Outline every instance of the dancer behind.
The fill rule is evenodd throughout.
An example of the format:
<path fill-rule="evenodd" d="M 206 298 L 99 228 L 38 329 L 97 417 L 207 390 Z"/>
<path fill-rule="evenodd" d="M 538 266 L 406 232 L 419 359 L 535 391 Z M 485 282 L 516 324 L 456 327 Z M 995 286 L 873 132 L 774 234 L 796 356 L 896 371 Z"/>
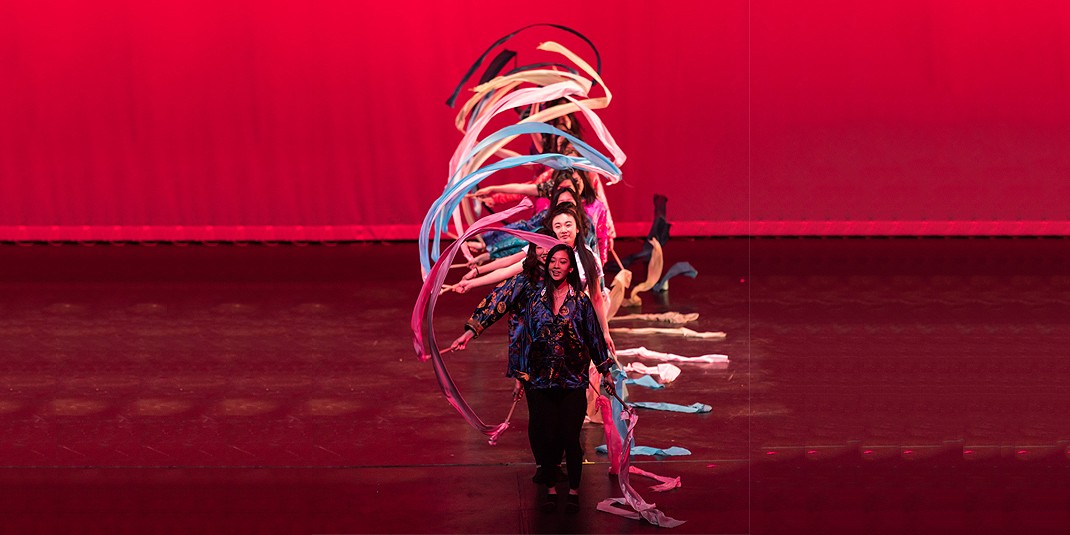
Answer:
<path fill-rule="evenodd" d="M 546 280 L 530 293 L 519 317 L 517 358 L 514 365 L 511 348 L 510 371 L 519 381 L 527 398 L 529 417 L 528 438 L 538 467 L 532 481 L 547 487 L 547 494 L 541 509 L 548 512 L 556 508 L 558 497 L 556 486 L 562 454 L 566 459 L 569 489 L 566 511 L 572 513 L 579 511 L 579 490 L 583 458 L 580 434 L 585 414 L 589 364 L 593 362 L 603 377 L 605 388 L 612 389 L 610 371 L 612 362 L 592 303 L 580 285 L 578 267 L 573 248 L 559 244 L 550 250 L 545 264 Z M 453 343 L 452 348 L 463 349 L 469 340 L 477 334 L 478 316 L 489 318 L 514 305 L 493 305 L 489 295 L 466 325 L 466 332 Z"/>
<path fill-rule="evenodd" d="M 557 206 L 556 196 L 563 187 L 571 190 L 574 203 L 578 203 L 583 197 L 575 193 L 583 189 L 583 181 L 568 170 L 554 172 L 552 181 L 538 185 L 537 190 L 536 213 L 531 218 L 508 224 L 507 228 L 532 231 L 543 225 L 543 220 L 549 207 Z M 475 258 L 469 263 L 471 267 L 512 255 L 522 250 L 527 243 L 523 240 L 505 232 L 497 231 L 489 231 L 480 236 L 478 242 L 470 241 L 463 244 Z M 591 232 L 585 241 L 594 248 L 597 243 L 596 226 L 591 219 Z M 549 205 L 540 207 L 539 203 L 544 195 L 550 199 Z M 608 232 L 603 229 L 602 240 L 608 239 Z M 600 211 L 597 205 L 593 208 L 596 214 Z M 590 221 L 591 215 L 584 215 Z M 489 186 L 488 188 L 496 188 L 499 186 Z"/>
<path fill-rule="evenodd" d="M 571 247 L 576 247 L 580 262 L 574 266 L 578 272 L 582 285 L 586 287 L 595 308 L 596 314 L 603 332 L 606 344 L 612 353 L 616 350 L 609 332 L 607 312 L 608 302 L 602 291 L 603 283 L 601 268 L 590 249 L 582 244 L 578 247 L 576 237 L 587 234 L 587 229 L 584 223 L 586 218 L 581 217 L 574 203 L 560 202 L 548 213 L 544 222 L 545 228 L 552 230 L 557 238 Z M 456 293 L 464 293 L 473 287 L 496 283 L 516 273 L 518 268 L 514 265 L 473 279 L 462 280 L 452 288 Z"/>
<path fill-rule="evenodd" d="M 536 246 L 530 248 L 524 261 L 522 272 L 506 280 L 494 288 L 490 294 L 481 301 L 465 325 L 465 332 L 451 345 L 450 350 L 463 350 L 471 339 L 480 335 L 487 328 L 503 317 L 506 313 L 510 314 L 509 322 L 508 363 L 506 377 L 515 378 L 514 397 L 522 396 L 521 384 L 517 376 L 521 351 L 519 338 L 520 328 L 520 317 L 526 310 L 532 295 L 540 288 L 544 278 L 547 249 Z M 552 236 L 552 231 L 540 230 L 541 234 Z"/>
<path fill-rule="evenodd" d="M 550 184 L 558 184 L 565 180 L 572 180 L 580 202 L 586 215 L 594 224 L 594 229 L 598 245 L 597 249 L 601 265 L 605 265 L 609 252 L 613 247 L 613 239 L 609 229 L 607 208 L 603 202 L 598 199 L 596 192 L 589 182 L 587 173 L 581 170 L 565 169 L 553 172 L 553 180 L 549 183 L 506 184 L 481 188 L 470 196 L 475 198 L 483 199 L 495 193 L 507 192 L 539 197 L 549 197 L 552 191 Z"/>
<path fill-rule="evenodd" d="M 491 252 L 482 254 L 469 263 L 470 271 L 463 276 L 461 280 L 470 280 L 480 276 L 487 275 L 496 270 L 513 266 L 513 270 L 502 273 L 493 278 L 483 280 L 480 285 L 496 283 L 518 272 L 514 265 L 522 261 L 528 242 L 502 231 L 489 231 L 485 233 L 486 239 L 486 247 Z M 575 184 L 569 177 L 556 184 L 551 198 L 552 202 L 551 206 L 555 206 L 562 202 L 576 203 Z M 543 228 L 548 210 L 543 209 L 528 219 L 508 224 L 507 228 L 535 232 Z M 584 237 L 584 243 L 593 250 L 597 247 L 597 242 L 590 218 L 585 215 L 584 219 L 588 229 Z M 493 259 L 491 262 L 484 264 L 487 258 Z"/>
<path fill-rule="evenodd" d="M 576 156 L 579 154 L 566 137 L 543 133 L 537 138 L 530 151 L 531 154 L 548 154 L 553 153 Z M 583 140 L 583 128 L 573 112 L 550 120 L 547 124 L 565 132 L 579 139 Z M 488 208 L 520 200 L 525 194 L 507 192 L 495 192 L 487 195 L 480 199 Z M 536 185 L 552 181 L 554 169 L 537 164 L 534 180 L 528 183 Z M 536 104 L 522 115 L 522 119 L 543 109 L 547 109 L 568 103 L 567 99 L 561 98 L 540 105 Z M 535 210 L 539 211 L 548 208 L 545 198 L 536 199 Z"/>
<path fill-rule="evenodd" d="M 557 471 L 551 468 L 556 466 L 564 453 L 567 466 L 569 490 L 566 512 L 574 513 L 579 510 L 579 494 L 583 457 L 580 435 L 585 413 L 589 363 L 593 361 L 598 371 L 602 373 L 607 388 L 612 388 L 610 369 L 613 361 L 605 344 L 593 305 L 580 286 L 576 257 L 572 248 L 564 245 L 557 245 L 550 250 L 546 264 L 547 279 L 541 290 L 533 296 L 528 312 L 522 319 L 522 335 L 527 343 L 522 343 L 520 366 L 526 368 L 526 375 L 521 375 L 528 401 L 529 419 L 529 436 L 537 464 L 544 469 L 542 482 L 547 488 L 547 496 L 541 509 L 548 511 L 556 507 L 557 499 L 556 487 Z"/>

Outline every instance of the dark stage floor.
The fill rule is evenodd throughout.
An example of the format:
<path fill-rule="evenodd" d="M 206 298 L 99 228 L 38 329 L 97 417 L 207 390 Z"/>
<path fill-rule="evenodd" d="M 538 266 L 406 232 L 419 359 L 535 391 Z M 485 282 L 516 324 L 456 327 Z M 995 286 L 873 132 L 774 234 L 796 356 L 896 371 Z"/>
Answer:
<path fill-rule="evenodd" d="M 574 516 L 538 512 L 523 404 L 498 446 L 490 446 L 444 401 L 430 364 L 415 359 L 408 324 L 420 280 L 415 244 L 359 244 L 330 246 L 0 246 L 0 465 L 0 531 L 14 533 L 248 533 L 663 532 L 661 528 L 595 511 L 594 503 L 614 493 L 597 426 L 585 429 L 584 511 Z M 648 479 L 632 478 L 646 499 L 685 524 L 671 531 L 682 533 L 1068 533 L 1070 522 L 1070 241 L 1059 239 L 721 239 L 669 242 L 665 265 L 686 259 L 700 272 L 696 279 L 674 279 L 667 294 L 643 294 L 642 312 L 699 312 L 693 330 L 727 332 L 723 341 L 618 334 L 615 344 L 689 355 L 728 354 L 730 365 L 679 364 L 683 374 L 664 390 L 630 387 L 631 400 L 710 404 L 711 414 L 640 411 L 638 445 L 688 448 L 691 456 L 632 458 L 635 465 L 658 474 L 682 477 L 683 487 L 662 494 L 647 490 Z M 468 400 L 487 421 L 499 422 L 508 410 L 511 385 L 504 377 L 504 324 L 446 359 Z M 481 294 L 443 296 L 436 325 L 440 341 L 452 340 Z M 621 256 L 639 248 L 639 241 L 621 241 Z"/>

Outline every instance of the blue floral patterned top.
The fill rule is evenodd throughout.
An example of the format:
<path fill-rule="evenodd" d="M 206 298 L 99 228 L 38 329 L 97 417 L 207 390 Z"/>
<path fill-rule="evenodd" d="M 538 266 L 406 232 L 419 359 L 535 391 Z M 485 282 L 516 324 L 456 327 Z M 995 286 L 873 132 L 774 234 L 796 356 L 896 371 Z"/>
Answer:
<path fill-rule="evenodd" d="M 516 377 L 521 352 L 519 347 L 520 317 L 526 309 L 532 295 L 539 287 L 538 283 L 533 283 L 525 274 L 521 273 L 502 282 L 493 289 L 479 304 L 473 314 L 466 322 L 466 328 L 471 329 L 477 337 L 487 328 L 500 319 L 506 314 L 510 314 L 509 322 L 508 361 L 506 376 L 512 378 Z"/>
<path fill-rule="evenodd" d="M 544 284 L 532 293 L 526 313 L 520 316 L 520 328 L 518 333 L 519 355 L 516 374 L 528 382 L 528 387 L 536 389 L 555 388 L 587 388 L 589 364 L 593 361 L 599 372 L 607 373 L 614 362 L 610 356 L 593 306 L 586 293 L 570 288 L 559 310 L 555 312 L 551 310 L 549 291 Z"/>
<path fill-rule="evenodd" d="M 500 283 L 487 297 L 482 300 L 465 325 L 477 335 L 510 312 L 507 377 L 522 379 L 532 388 L 587 388 L 589 363 L 593 360 L 600 373 L 606 373 L 614 362 L 610 356 L 593 306 L 586 293 L 571 288 L 557 314 L 550 310 L 544 284 L 533 283 L 522 273 Z"/>

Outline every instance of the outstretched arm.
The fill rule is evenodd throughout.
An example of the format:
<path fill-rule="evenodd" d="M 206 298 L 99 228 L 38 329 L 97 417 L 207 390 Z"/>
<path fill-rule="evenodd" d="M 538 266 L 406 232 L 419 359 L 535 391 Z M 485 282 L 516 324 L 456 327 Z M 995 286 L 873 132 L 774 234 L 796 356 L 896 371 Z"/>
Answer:
<path fill-rule="evenodd" d="M 517 262 L 507 267 L 502 268 L 475 278 L 460 281 L 452 288 L 455 293 L 465 293 L 471 288 L 488 285 L 495 284 L 509 278 L 521 273 L 523 266 L 523 262 Z"/>
<path fill-rule="evenodd" d="M 487 275 L 496 270 L 510 266 L 518 262 L 522 262 L 527 253 L 522 251 L 520 252 L 494 260 L 483 265 L 473 267 L 469 272 L 462 277 L 462 281 L 467 280 L 474 279 L 483 275 Z"/>
<path fill-rule="evenodd" d="M 507 194 L 517 194 L 529 196 L 538 196 L 538 190 L 537 184 L 531 183 L 515 183 L 508 184 L 489 186 L 481 188 L 468 196 L 479 200 L 490 199 L 492 195 L 504 193 Z"/>
<path fill-rule="evenodd" d="M 494 288 L 478 305 L 472 315 L 465 323 L 465 332 L 453 342 L 450 348 L 452 350 L 463 350 L 468 342 L 482 333 L 482 331 L 500 319 L 514 307 L 516 301 L 523 298 L 527 284 L 523 277 L 514 277 Z"/>

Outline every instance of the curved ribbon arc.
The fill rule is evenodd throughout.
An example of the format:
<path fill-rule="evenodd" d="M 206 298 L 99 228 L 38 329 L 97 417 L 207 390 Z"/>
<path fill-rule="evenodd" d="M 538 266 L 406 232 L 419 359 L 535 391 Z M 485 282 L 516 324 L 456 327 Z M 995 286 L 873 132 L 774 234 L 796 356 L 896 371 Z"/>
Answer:
<path fill-rule="evenodd" d="M 458 172 L 451 176 L 445 191 L 432 205 L 422 224 L 419 237 L 422 271 L 426 273 L 430 263 L 427 249 L 428 233 L 434 229 L 434 243 L 431 255 L 437 259 L 441 238 L 438 232 L 446 227 L 448 217 L 454 213 L 462 198 L 462 193 L 467 191 L 487 176 L 499 170 L 538 162 L 555 169 L 578 168 L 608 176 L 619 181 L 621 172 L 613 162 L 589 145 L 568 133 L 543 123 L 521 123 L 503 128 L 489 136 L 474 147 L 468 157 L 472 154 L 492 145 L 502 139 L 510 138 L 528 133 L 544 133 L 562 136 L 569 140 L 583 158 L 579 158 L 552 153 L 508 158 L 479 169 L 457 180 Z M 442 211 L 443 206 L 448 206 L 448 210 Z M 459 165 L 465 166 L 467 159 Z M 438 222 L 432 226 L 432 220 Z"/>
<path fill-rule="evenodd" d="M 515 74 L 532 70 L 546 70 L 550 67 L 558 68 L 575 75 L 579 75 L 578 71 L 574 68 L 564 64 L 547 62 L 545 63 L 537 63 L 516 67 L 505 73 L 503 76 L 511 76 Z M 481 112 L 488 104 L 492 97 L 503 90 L 499 89 L 483 96 L 467 115 L 467 123 L 470 127 L 472 123 L 476 120 Z M 486 78 L 486 72 L 484 76 L 480 81 L 479 85 L 485 84 L 494 79 L 494 77 Z M 522 119 L 527 116 L 521 112 L 518 112 Z M 464 132 L 463 127 L 460 131 Z"/>
<path fill-rule="evenodd" d="M 534 27 L 546 26 L 562 30 L 577 36 L 590 46 L 595 55 L 597 68 L 598 72 L 601 73 L 601 58 L 599 53 L 593 42 L 580 32 L 566 26 L 548 23 L 537 23 L 525 26 L 497 40 L 479 57 L 462 78 L 446 102 L 446 106 L 453 107 L 457 97 L 464 85 L 479 67 L 490 52 L 503 44 L 521 32 Z"/>
<path fill-rule="evenodd" d="M 598 173 L 606 176 L 614 183 L 620 180 L 621 174 L 620 168 L 599 151 L 579 138 L 552 126 L 541 122 L 521 122 L 501 129 L 488 136 L 474 146 L 459 160 L 457 167 L 448 183 L 452 183 L 457 177 L 466 174 L 465 170 L 476 167 L 486 161 L 485 157 L 474 163 L 474 159 L 485 153 L 489 154 L 494 151 L 488 151 L 503 142 L 507 142 L 521 135 L 534 133 L 555 135 L 567 139 L 581 156 L 589 160 L 591 164 L 600 169 Z M 542 155 L 548 155 L 554 153 L 546 153 Z"/>
<path fill-rule="evenodd" d="M 620 415 L 621 421 L 626 424 L 625 436 L 621 439 L 612 422 L 612 412 L 608 398 L 599 396 L 597 403 L 602 412 L 605 424 L 608 453 L 611 457 L 611 465 L 617 469 L 618 483 L 624 498 L 608 498 L 598 504 L 597 510 L 635 519 L 641 518 L 656 526 L 665 527 L 677 527 L 685 522 L 667 516 L 656 508 L 656 504 L 646 502 L 630 483 L 631 466 L 630 459 L 631 452 L 624 449 L 622 444 L 632 444 L 634 440 L 634 431 L 638 418 L 634 410 L 623 411 Z M 634 511 L 626 511 L 613 506 L 615 503 L 629 506 Z"/>
<path fill-rule="evenodd" d="M 461 157 L 471 151 L 479 135 L 492 118 L 507 110 L 576 94 L 585 95 L 587 88 L 574 81 L 564 81 L 542 87 L 518 89 L 499 101 L 469 125 L 468 129 L 452 155 L 449 168 L 451 175 L 457 171 L 460 163 Z"/>
<path fill-rule="evenodd" d="M 485 83 L 498 76 L 501 71 L 509 61 L 517 57 L 517 52 L 509 49 L 504 49 L 493 59 L 481 76 L 478 83 L 481 84 Z"/>
<path fill-rule="evenodd" d="M 531 201 L 525 198 L 518 206 L 494 215 L 483 218 L 471 227 L 445 250 L 443 257 L 433 266 L 424 282 L 416 302 L 410 324 L 413 334 L 413 342 L 416 355 L 423 361 L 432 360 L 437 380 L 447 400 L 462 416 L 469 424 L 488 437 L 492 445 L 508 426 L 508 416 L 505 422 L 494 426 L 484 423 L 464 399 L 445 366 L 435 338 L 433 323 L 434 308 L 437 303 L 440 288 L 449 270 L 449 266 L 464 240 L 475 234 L 492 228 L 513 234 L 537 245 L 549 248 L 561 242 L 547 236 L 502 227 L 501 222 L 512 215 L 531 208 Z"/>
<path fill-rule="evenodd" d="M 477 94 L 465 104 L 466 109 L 482 99 L 481 93 L 522 81 L 540 85 L 548 85 L 549 80 L 568 78 L 567 74 L 559 71 L 537 70 L 504 77 L 497 78 L 488 83 L 477 86 L 474 90 Z M 565 47 L 555 42 L 549 41 L 539 45 L 537 49 L 561 54 L 577 65 L 597 83 L 602 86 L 605 93 L 605 97 L 591 98 L 580 102 L 592 109 L 601 109 L 608 106 L 612 98 L 612 93 L 602 80 L 598 72 L 591 68 L 587 63 Z M 536 122 L 544 122 L 579 110 L 575 103 L 566 103 L 546 109 L 524 119 L 519 123 Z M 458 129 L 462 128 L 467 111 L 462 110 L 456 121 Z M 495 152 L 491 149 L 484 158 Z M 478 160 L 475 165 L 481 165 L 483 160 Z"/>
<path fill-rule="evenodd" d="M 485 167 L 448 186 L 443 194 L 433 202 L 421 225 L 419 239 L 421 267 L 426 276 L 430 263 L 428 248 L 428 235 L 434 231 L 433 245 L 431 253 L 437 261 L 441 238 L 439 230 L 446 226 L 447 219 L 454 211 L 463 199 L 463 195 L 482 179 L 498 170 L 536 163 L 541 163 L 556 169 L 572 167 L 583 159 L 554 154 L 510 158 Z"/>
<path fill-rule="evenodd" d="M 462 131 L 465 120 L 476 106 L 485 102 L 490 95 L 498 95 L 503 94 L 524 83 L 528 83 L 538 86 L 544 86 L 569 80 L 585 85 L 589 87 L 593 85 L 592 81 L 577 74 L 552 70 L 538 69 L 540 70 L 525 71 L 495 78 L 488 82 L 472 88 L 474 93 L 466 102 L 455 118 L 455 126 Z"/>

